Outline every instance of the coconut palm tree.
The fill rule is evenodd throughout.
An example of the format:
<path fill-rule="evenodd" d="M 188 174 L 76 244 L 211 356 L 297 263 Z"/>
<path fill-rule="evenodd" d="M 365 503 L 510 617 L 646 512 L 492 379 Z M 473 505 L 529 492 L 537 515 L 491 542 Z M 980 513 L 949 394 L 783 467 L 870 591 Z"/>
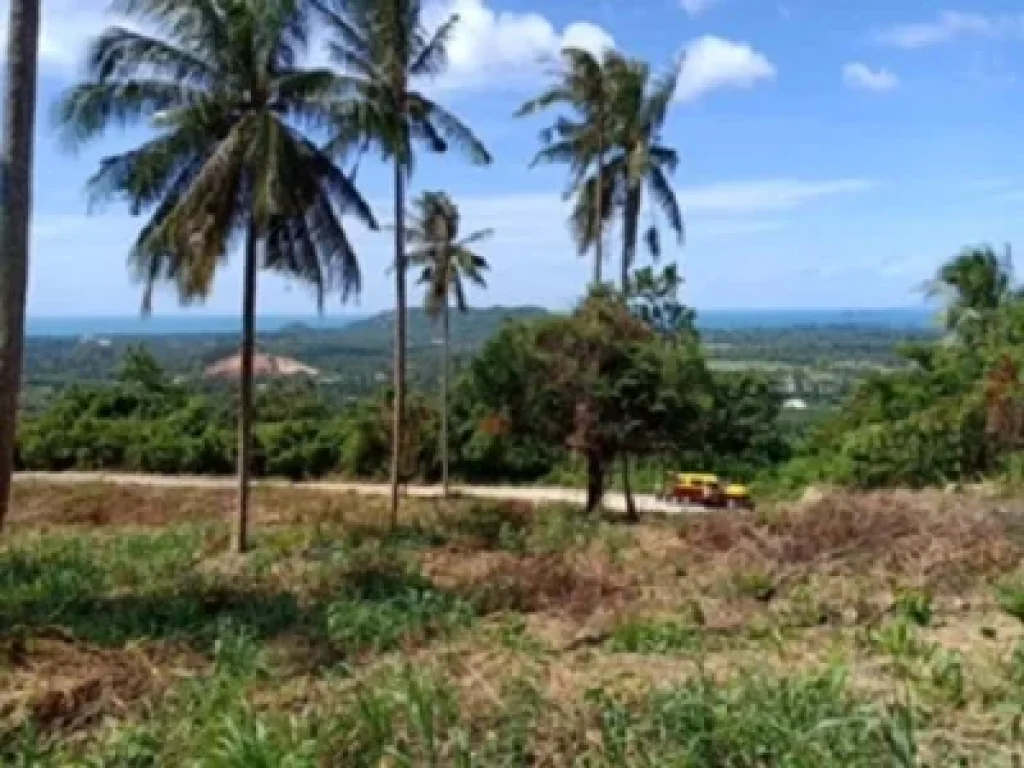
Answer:
<path fill-rule="evenodd" d="M 325 20 L 330 40 L 330 55 L 341 70 L 339 77 L 355 98 L 332 116 L 337 137 L 331 148 L 340 156 L 374 147 L 382 159 L 392 164 L 394 203 L 394 268 L 396 303 L 391 491 L 391 525 L 397 526 L 406 397 L 406 324 L 407 320 L 405 207 L 406 186 L 414 168 L 415 148 L 421 145 L 434 152 L 446 152 L 452 145 L 464 152 L 473 163 L 486 164 L 492 159 L 480 139 L 457 117 L 415 87 L 417 80 L 441 74 L 447 63 L 447 46 L 458 24 L 458 16 L 452 16 L 431 33 L 423 27 L 421 0 L 312 0 Z"/>
<path fill-rule="evenodd" d="M 562 50 L 562 66 L 556 72 L 553 84 L 539 96 L 524 103 L 516 113 L 519 117 L 530 116 L 555 107 L 566 107 L 573 113 L 571 117 L 561 115 L 541 133 L 542 147 L 531 164 L 566 163 L 570 170 L 570 180 L 565 193 L 566 198 L 575 197 L 586 204 L 576 204 L 577 215 L 572 218 L 572 230 L 581 256 L 594 249 L 594 286 L 602 283 L 604 226 L 610 215 L 609 187 L 605 184 L 604 169 L 605 156 L 612 140 L 611 83 L 608 72 L 618 66 L 622 54 L 609 50 L 599 57 L 583 49 L 569 47 Z M 599 188 L 604 194 L 595 194 Z"/>
<path fill-rule="evenodd" d="M 622 217 L 623 246 L 621 268 L 621 284 L 623 293 L 628 294 L 630 289 L 630 273 L 635 263 L 646 190 L 651 202 L 649 207 L 652 215 L 659 211 L 664 215 L 670 228 L 681 243 L 684 233 L 683 216 L 670 179 L 678 164 L 678 152 L 662 143 L 662 131 L 675 93 L 682 62 L 673 67 L 665 76 L 654 78 L 646 61 L 620 58 L 610 61 L 607 74 L 612 83 L 614 131 L 609 158 L 603 172 L 613 189 L 612 194 Z M 656 259 L 661 255 L 661 244 L 657 222 L 653 221 L 644 234 L 648 248 Z M 582 214 L 578 209 L 573 218 L 579 218 Z M 598 185 L 592 184 L 591 189 L 596 190 Z M 589 205 L 585 197 L 582 205 Z"/>
<path fill-rule="evenodd" d="M 40 29 L 40 0 L 11 0 L 9 10 L 7 64 L 3 103 L 3 124 L 0 151 L 0 247 L 0 532 L 8 512 L 13 471 L 14 446 L 23 355 L 25 307 L 28 269 L 28 241 L 31 213 L 38 42 Z"/>
<path fill-rule="evenodd" d="M 964 249 L 955 257 L 941 266 L 934 278 L 925 285 L 926 293 L 931 297 L 941 297 L 945 300 L 944 321 L 947 331 L 961 333 L 969 330 L 1016 295 L 1013 286 L 1013 267 L 1010 246 L 1006 246 L 1005 253 L 1001 257 L 989 246 Z"/>
<path fill-rule="evenodd" d="M 376 226 L 372 212 L 347 175 L 300 128 L 323 125 L 337 105 L 338 83 L 331 72 L 297 65 L 306 43 L 307 23 L 301 0 L 118 0 L 114 5 L 135 27 L 111 26 L 91 44 L 86 81 L 70 89 L 59 104 L 59 118 L 67 139 L 74 145 L 101 136 L 108 128 L 138 122 L 155 134 L 136 149 L 104 159 L 88 185 L 94 199 L 122 199 L 135 214 L 149 214 L 128 257 L 144 289 L 143 309 L 149 311 L 154 287 L 163 281 L 174 285 L 183 304 L 204 300 L 212 289 L 214 276 L 238 240 L 243 244 L 242 320 L 238 466 L 238 506 L 233 543 L 238 552 L 247 548 L 252 425 L 252 386 L 257 270 L 261 267 L 311 285 L 320 308 L 326 293 L 336 289 L 344 296 L 360 287 L 358 262 L 340 218 L 348 210 L 370 227 Z"/>
<path fill-rule="evenodd" d="M 408 267 L 421 269 L 419 282 L 425 286 L 425 308 L 430 317 L 441 320 L 443 349 L 441 388 L 441 439 L 442 480 L 444 496 L 449 496 L 449 381 L 451 365 L 450 346 L 450 313 L 452 301 L 459 312 L 467 312 L 465 285 L 466 280 L 480 287 L 487 287 L 482 273 L 489 268 L 485 258 L 473 250 L 473 246 L 493 236 L 493 230 L 481 230 L 462 236 L 460 230 L 460 214 L 454 202 L 444 192 L 424 192 L 415 202 L 408 239 L 412 248 L 408 255 Z"/>

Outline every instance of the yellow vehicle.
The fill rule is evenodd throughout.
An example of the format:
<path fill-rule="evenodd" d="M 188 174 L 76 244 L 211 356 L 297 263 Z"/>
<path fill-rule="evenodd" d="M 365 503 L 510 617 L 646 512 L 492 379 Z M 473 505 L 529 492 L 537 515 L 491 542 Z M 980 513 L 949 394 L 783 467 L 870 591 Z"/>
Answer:
<path fill-rule="evenodd" d="M 751 492 L 747 486 L 740 484 L 731 483 L 724 486 L 725 506 L 731 508 L 754 509 L 754 504 Z"/>
<path fill-rule="evenodd" d="M 723 482 L 717 475 L 706 473 L 673 473 L 668 474 L 661 492 L 657 495 L 659 500 L 703 506 L 709 508 L 741 508 L 752 509 L 754 505 L 749 489 L 743 485 Z"/>

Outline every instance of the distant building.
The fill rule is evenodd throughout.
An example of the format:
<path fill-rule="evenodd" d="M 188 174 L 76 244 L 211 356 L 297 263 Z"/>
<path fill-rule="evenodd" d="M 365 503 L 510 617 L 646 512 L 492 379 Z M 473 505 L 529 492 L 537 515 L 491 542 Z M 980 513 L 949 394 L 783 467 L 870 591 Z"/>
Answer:
<path fill-rule="evenodd" d="M 806 410 L 809 406 L 805 400 L 798 398 L 789 398 L 783 402 L 783 408 L 789 410 Z"/>
<path fill-rule="evenodd" d="M 294 377 L 298 376 L 317 377 L 321 374 L 318 370 L 293 359 L 261 353 L 255 353 L 253 361 L 253 373 L 255 377 Z M 240 377 L 241 371 L 241 354 L 236 354 L 216 362 L 206 368 L 204 374 L 205 378 L 219 378 L 236 379 Z"/>

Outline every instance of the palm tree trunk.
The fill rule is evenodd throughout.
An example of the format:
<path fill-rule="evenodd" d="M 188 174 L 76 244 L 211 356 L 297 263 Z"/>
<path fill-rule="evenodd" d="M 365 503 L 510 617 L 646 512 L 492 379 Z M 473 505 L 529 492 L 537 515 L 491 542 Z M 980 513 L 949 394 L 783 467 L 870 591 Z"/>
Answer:
<path fill-rule="evenodd" d="M 599 148 L 597 161 L 595 211 L 597 232 L 596 232 L 594 278 L 595 287 L 601 285 L 602 281 L 603 257 L 603 199 L 604 151 L 603 145 Z"/>
<path fill-rule="evenodd" d="M 40 0 L 12 0 L 9 13 L 6 80 L 3 107 L 2 153 L 0 157 L 0 531 L 2 531 L 9 507 L 14 464 L 14 452 L 24 345 L 24 324 L 29 252 L 29 235 L 32 201 L 32 182 L 37 73 L 37 58 L 40 23 Z"/>
<path fill-rule="evenodd" d="M 390 521 L 392 529 L 397 528 L 399 519 L 401 471 L 403 453 L 406 389 L 406 264 L 405 241 L 405 176 L 401 160 L 396 157 L 394 165 L 395 247 L 395 275 L 396 307 L 394 353 L 394 385 Z"/>
<path fill-rule="evenodd" d="M 627 195 L 624 214 L 623 252 L 621 268 L 621 289 L 623 294 L 628 296 L 630 285 L 630 272 L 635 262 L 639 226 L 640 204 L 640 192 L 639 187 L 634 185 L 630 187 Z"/>
<path fill-rule="evenodd" d="M 599 510 L 604 496 L 604 469 L 602 456 L 599 451 L 591 450 L 586 453 L 587 473 L 587 487 L 586 512 L 591 515 Z"/>
<path fill-rule="evenodd" d="M 245 245 L 242 323 L 238 449 L 238 495 L 233 546 L 236 553 L 244 553 L 248 546 L 251 459 L 252 455 L 252 425 L 253 365 L 255 338 L 255 301 L 257 277 L 258 235 L 255 224 L 250 222 Z"/>
<path fill-rule="evenodd" d="M 625 501 L 626 517 L 627 521 L 631 523 L 639 522 L 639 516 L 632 490 L 629 457 L 629 452 L 624 450 L 622 454 L 622 467 L 623 489 Z"/>
<path fill-rule="evenodd" d="M 450 356 L 450 308 L 449 301 L 446 294 L 444 301 L 442 320 L 443 324 L 443 363 L 441 385 L 441 448 L 443 497 L 447 498 L 450 494 L 449 458 L 449 382 L 451 361 Z"/>

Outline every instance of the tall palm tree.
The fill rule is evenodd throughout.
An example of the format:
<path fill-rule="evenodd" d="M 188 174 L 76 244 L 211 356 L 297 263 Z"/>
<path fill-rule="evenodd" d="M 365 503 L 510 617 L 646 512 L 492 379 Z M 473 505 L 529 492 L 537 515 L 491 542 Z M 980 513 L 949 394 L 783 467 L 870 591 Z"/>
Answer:
<path fill-rule="evenodd" d="M 651 200 L 651 216 L 660 210 L 677 239 L 681 242 L 684 234 L 683 216 L 670 179 L 678 164 L 678 152 L 662 143 L 662 132 L 675 92 L 682 65 L 681 61 L 662 77 L 653 77 L 649 64 L 641 60 L 620 58 L 610 61 L 608 76 L 612 82 L 614 126 L 613 141 L 608 161 L 603 171 L 613 189 L 612 195 L 621 210 L 623 238 L 621 270 L 622 293 L 628 294 L 630 289 L 630 273 L 635 263 L 640 231 L 640 218 L 643 212 L 645 189 Z M 661 244 L 657 222 L 653 221 L 644 234 L 648 248 L 656 259 L 661 255 Z M 591 194 L 600 187 L 593 183 Z"/>
<path fill-rule="evenodd" d="M 415 202 L 409 234 L 411 249 L 408 255 L 409 268 L 421 268 L 420 283 L 426 286 L 425 305 L 429 317 L 442 320 L 443 350 L 441 387 L 441 438 L 442 480 L 444 496 L 449 496 L 449 381 L 451 365 L 450 344 L 450 314 L 452 299 L 458 312 L 467 312 L 467 305 L 464 284 L 466 280 L 480 287 L 487 287 L 482 273 L 489 268 L 485 258 L 473 250 L 473 246 L 493 236 L 493 230 L 480 230 L 461 237 L 460 214 L 454 202 L 444 192 L 424 192 Z"/>
<path fill-rule="evenodd" d="M 340 157 L 351 151 L 375 147 L 383 160 L 392 162 L 394 193 L 394 269 L 396 302 L 393 423 L 390 508 L 392 527 L 397 526 L 406 397 L 406 229 L 405 222 L 406 186 L 414 167 L 414 147 L 421 144 L 433 152 L 445 152 L 452 144 L 464 152 L 474 164 L 487 164 L 492 159 L 481 141 L 456 116 L 415 88 L 417 79 L 439 75 L 447 65 L 447 47 L 459 20 L 453 15 L 431 34 L 423 28 L 421 0 L 313 0 L 326 22 L 331 39 L 331 56 L 341 70 L 340 78 L 355 98 L 332 116 L 337 136 L 331 147 Z"/>
<path fill-rule="evenodd" d="M 31 214 L 38 43 L 40 27 L 40 0 L 11 0 L 9 14 L 6 79 L 4 84 L 2 143 L 0 147 L 0 531 L 2 531 L 9 507 L 13 467 L 15 437 L 23 356 L 26 291 L 28 270 L 28 245 Z"/>
<path fill-rule="evenodd" d="M 604 225 L 610 212 L 609 189 L 605 183 L 604 168 L 605 156 L 612 140 L 611 83 L 608 72 L 617 66 L 622 55 L 610 50 L 598 57 L 586 50 L 569 47 L 562 50 L 562 63 L 551 86 L 539 96 L 523 104 L 516 113 L 518 117 L 529 116 L 556 107 L 565 107 L 572 111 L 572 117 L 561 115 L 541 133 L 542 147 L 531 164 L 564 163 L 569 165 L 571 177 L 564 196 L 587 201 L 585 205 L 577 205 L 578 216 L 573 218 L 573 230 L 580 256 L 594 248 L 594 286 L 602 283 Z M 602 190 L 606 194 L 596 194 L 596 190 Z M 594 176 L 586 178 L 591 169 Z"/>
<path fill-rule="evenodd" d="M 1001 257 L 989 246 L 964 249 L 955 257 L 940 267 L 935 278 L 925 285 L 927 294 L 933 297 L 943 297 L 945 301 L 944 322 L 948 331 L 964 331 L 978 320 L 1000 307 L 1014 296 L 1012 255 L 1009 245 Z"/>
<path fill-rule="evenodd" d="M 68 92 L 60 103 L 60 120 L 68 139 L 76 144 L 98 137 L 109 127 L 131 122 L 147 125 L 156 135 L 135 149 L 104 159 L 89 184 L 93 198 L 125 200 L 134 214 L 149 213 L 128 258 L 144 287 L 143 311 L 149 310 L 155 284 L 173 283 L 183 304 L 205 299 L 212 288 L 214 276 L 237 240 L 244 242 L 238 466 L 238 506 L 233 543 L 238 552 L 247 549 L 252 426 L 252 388 L 257 270 L 262 267 L 309 283 L 321 308 L 327 291 L 338 289 L 344 296 L 360 287 L 358 261 L 339 217 L 350 210 L 370 227 L 376 226 L 372 212 L 347 175 L 300 128 L 304 125 L 321 126 L 337 105 L 338 83 L 330 71 L 299 68 L 297 64 L 306 44 L 307 22 L 300 0 L 117 0 L 114 7 L 138 25 L 158 31 L 152 34 L 114 25 L 93 41 L 88 59 L 88 79 Z"/>

